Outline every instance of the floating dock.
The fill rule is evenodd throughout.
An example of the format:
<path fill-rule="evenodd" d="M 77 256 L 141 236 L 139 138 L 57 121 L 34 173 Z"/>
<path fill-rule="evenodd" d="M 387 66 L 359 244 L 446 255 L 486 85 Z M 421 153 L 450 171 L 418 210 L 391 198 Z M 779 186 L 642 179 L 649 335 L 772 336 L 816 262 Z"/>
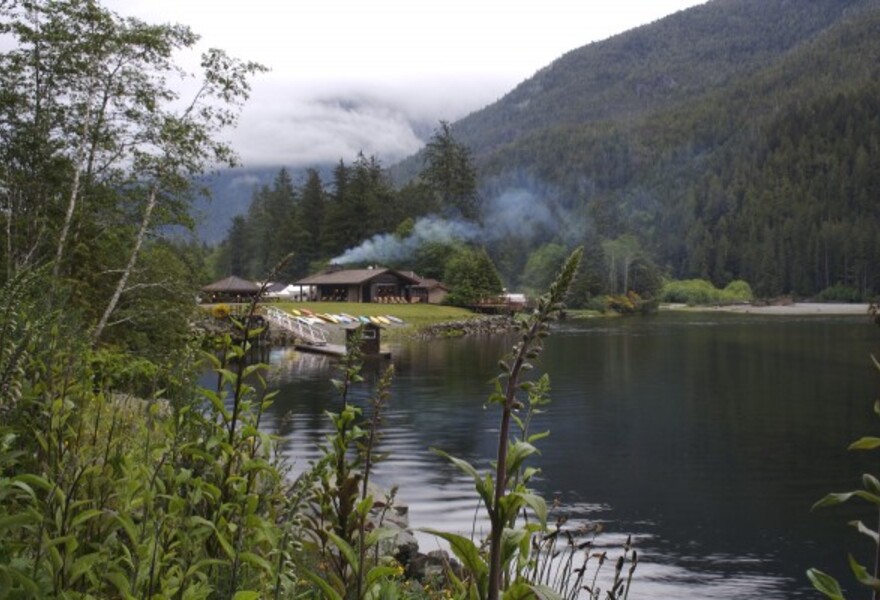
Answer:
<path fill-rule="evenodd" d="M 294 346 L 297 351 L 319 354 L 337 357 L 344 357 L 346 353 L 346 347 L 343 345 L 329 343 L 321 345 L 315 345 L 304 343 L 295 343 Z M 384 358 L 390 358 L 392 353 L 388 350 L 380 350 L 378 355 Z"/>
<path fill-rule="evenodd" d="M 272 325 L 292 333 L 297 341 L 293 346 L 297 351 L 313 353 L 336 357 L 344 357 L 346 353 L 346 345 L 329 343 L 330 331 L 327 327 L 338 331 L 338 326 L 348 331 L 355 327 L 360 328 L 373 329 L 373 336 L 365 337 L 365 342 L 362 348 L 366 356 L 379 356 L 390 359 L 391 351 L 379 349 L 379 330 L 384 327 L 376 323 L 363 323 L 359 322 L 355 325 L 340 326 L 336 325 L 322 325 L 314 323 L 307 323 L 284 312 L 275 307 L 270 306 L 263 309 L 263 315 Z"/>

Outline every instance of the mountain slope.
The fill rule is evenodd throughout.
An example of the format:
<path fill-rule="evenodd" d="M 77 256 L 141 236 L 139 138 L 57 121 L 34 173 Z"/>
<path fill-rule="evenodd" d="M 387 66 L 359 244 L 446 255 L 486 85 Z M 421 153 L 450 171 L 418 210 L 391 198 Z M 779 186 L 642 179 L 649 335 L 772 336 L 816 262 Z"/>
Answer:
<path fill-rule="evenodd" d="M 790 293 L 812 294 L 836 284 L 856 288 L 863 294 L 880 292 L 880 275 L 871 265 L 880 261 L 880 216 L 865 205 L 865 198 L 876 192 L 880 168 L 880 132 L 870 110 L 878 97 L 880 5 L 876 0 L 717 0 L 565 55 L 494 104 L 454 124 L 455 136 L 473 149 L 490 197 L 529 181 L 554 191 L 542 198 L 565 217 L 567 241 L 609 239 L 632 232 L 655 261 L 673 276 L 707 276 L 722 284 L 735 277 L 748 277 L 763 294 Z M 503 250 L 495 249 L 496 259 L 511 264 Z M 858 162 L 858 184 L 852 180 Z"/>
<path fill-rule="evenodd" d="M 635 118 L 698 97 L 733 80 L 749 76 L 777 60 L 860 8 L 874 3 L 857 0 L 716 0 L 594 44 L 569 52 L 521 84 L 497 103 L 467 117 L 455 125 L 462 140 L 479 154 L 537 129 L 553 126 Z"/>

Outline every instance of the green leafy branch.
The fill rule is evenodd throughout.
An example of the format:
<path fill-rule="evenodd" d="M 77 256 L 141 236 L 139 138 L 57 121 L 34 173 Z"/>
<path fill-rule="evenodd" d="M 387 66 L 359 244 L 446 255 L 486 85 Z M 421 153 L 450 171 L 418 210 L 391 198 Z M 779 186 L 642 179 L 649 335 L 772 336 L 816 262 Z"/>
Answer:
<path fill-rule="evenodd" d="M 857 497 L 873 506 L 877 514 L 878 529 L 872 529 L 859 519 L 848 523 L 862 534 L 869 538 L 875 548 L 874 564 L 870 569 L 860 563 L 852 554 L 848 554 L 848 563 L 857 582 L 871 590 L 873 600 L 880 600 L 880 537 L 880 479 L 869 473 L 863 473 L 862 478 L 863 488 L 843 493 L 829 493 L 813 505 L 813 509 L 836 506 Z M 845 596 L 837 580 L 830 575 L 812 567 L 806 572 L 815 589 L 833 600 L 844 600 Z M 855 441 L 849 446 L 848 450 L 869 451 L 880 448 L 880 437 L 866 436 Z M 880 417 L 880 400 L 874 402 L 873 410 L 876 415 Z M 872 355 L 873 365 L 880 371 L 880 362 Z"/>

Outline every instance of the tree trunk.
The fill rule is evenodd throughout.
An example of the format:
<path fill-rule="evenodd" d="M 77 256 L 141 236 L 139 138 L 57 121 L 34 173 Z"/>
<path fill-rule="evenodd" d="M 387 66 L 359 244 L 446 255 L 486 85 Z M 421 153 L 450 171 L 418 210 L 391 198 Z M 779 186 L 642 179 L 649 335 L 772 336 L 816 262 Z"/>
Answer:
<path fill-rule="evenodd" d="M 60 272 L 63 255 L 78 200 L 81 176 L 87 148 L 92 115 L 92 104 L 95 94 L 94 81 L 90 79 L 88 96 L 86 100 L 86 110 L 82 128 L 81 139 L 76 152 L 74 175 L 62 230 L 59 237 L 53 269 L 53 278 L 58 279 Z"/>
<path fill-rule="evenodd" d="M 151 187 L 148 199 L 132 251 L 127 264 L 121 275 L 113 294 L 91 336 L 92 346 L 96 345 L 108 323 L 110 317 L 115 310 L 121 297 L 125 290 L 129 278 L 136 264 L 144 241 L 151 222 L 151 216 L 158 202 L 158 182 Z"/>

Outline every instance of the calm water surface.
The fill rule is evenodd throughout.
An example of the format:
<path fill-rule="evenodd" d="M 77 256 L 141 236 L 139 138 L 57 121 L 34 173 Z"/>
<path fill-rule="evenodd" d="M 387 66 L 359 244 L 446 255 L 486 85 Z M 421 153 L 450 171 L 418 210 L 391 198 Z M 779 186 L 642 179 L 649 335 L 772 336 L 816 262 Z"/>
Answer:
<path fill-rule="evenodd" d="M 542 476 L 536 485 L 547 498 L 556 497 L 571 520 L 602 522 L 605 531 L 596 542 L 613 550 L 631 533 L 641 558 L 631 598 L 815 598 L 803 573 L 810 566 L 821 567 L 848 582 L 845 554 L 850 550 L 869 562 L 868 549 L 846 522 L 855 518 L 873 518 L 858 505 L 810 513 L 810 505 L 827 492 L 853 489 L 862 471 L 873 469 L 868 455 L 845 451 L 852 439 L 877 432 L 872 411 L 880 381 L 868 355 L 880 352 L 880 332 L 863 317 L 780 318 L 721 314 L 662 314 L 657 317 L 563 322 L 556 326 L 538 366 L 552 376 L 552 402 L 533 427 L 552 432 L 540 445 Z M 402 344 L 393 348 L 396 376 L 381 449 L 391 457 L 379 466 L 376 477 L 384 486 L 400 485 L 399 497 L 410 506 L 411 525 L 467 532 L 474 526 L 475 495 L 468 481 L 429 449 L 436 446 L 485 468 L 495 452 L 498 408 L 483 406 L 499 357 L 509 350 L 511 338 L 499 336 Z M 334 360 L 280 349 L 272 352 L 273 384 L 281 390 L 269 425 L 285 437 L 287 454 L 303 469 L 328 430 L 323 411 L 338 407 L 329 379 L 334 373 Z M 424 551 L 438 546 L 430 536 L 419 535 Z M 367 368 L 368 379 L 375 381 L 382 362 Z"/>

